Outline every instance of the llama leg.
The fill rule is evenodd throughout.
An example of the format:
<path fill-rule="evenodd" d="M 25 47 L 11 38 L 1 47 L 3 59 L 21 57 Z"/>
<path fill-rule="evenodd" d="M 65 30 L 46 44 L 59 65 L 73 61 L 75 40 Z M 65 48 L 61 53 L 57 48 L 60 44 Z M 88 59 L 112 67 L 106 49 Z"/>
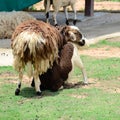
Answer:
<path fill-rule="evenodd" d="M 46 15 L 46 23 L 49 23 L 49 12 L 47 12 Z"/>
<path fill-rule="evenodd" d="M 19 79 L 17 89 L 15 91 L 15 95 L 19 95 L 21 86 L 21 84 L 23 76 L 23 70 L 20 70 L 19 73 Z"/>
<path fill-rule="evenodd" d="M 31 83 L 31 87 L 35 87 L 35 85 L 34 78 L 33 78 Z"/>
<path fill-rule="evenodd" d="M 41 83 L 39 78 L 39 74 L 36 69 L 34 72 L 34 79 L 36 92 L 38 96 L 40 96 L 42 92 L 41 93 L 40 87 Z"/>
<path fill-rule="evenodd" d="M 51 5 L 50 0 L 44 0 L 44 4 L 46 16 L 46 22 L 49 23 L 49 17 L 50 5 Z"/>
<path fill-rule="evenodd" d="M 78 59 L 76 59 L 76 66 L 80 68 L 82 72 L 83 78 L 83 82 L 84 84 L 88 84 L 87 76 L 86 71 L 82 62 L 82 61 L 78 55 Z"/>
<path fill-rule="evenodd" d="M 76 25 L 77 19 L 77 12 L 75 6 L 75 4 L 72 4 L 71 6 L 74 12 L 74 19 L 73 24 Z"/>
<path fill-rule="evenodd" d="M 56 20 L 57 14 L 58 11 L 56 11 L 58 10 L 54 11 L 53 15 L 54 25 L 57 26 L 58 25 L 57 22 L 57 18 Z"/>
<path fill-rule="evenodd" d="M 72 72 L 71 70 L 68 76 L 68 78 L 65 82 L 64 80 L 63 88 L 70 88 L 74 85 L 73 84 L 69 82 L 72 78 L 74 72 L 74 68 L 72 68 Z"/>
<path fill-rule="evenodd" d="M 65 13 L 66 21 L 66 25 L 69 25 L 68 16 L 67 8 L 65 7 L 63 7 Z"/>
<path fill-rule="evenodd" d="M 88 84 L 88 79 L 87 78 L 86 71 L 83 67 L 82 72 L 84 79 L 83 83 L 86 85 Z"/>
<path fill-rule="evenodd" d="M 81 59 L 80 58 L 78 51 L 76 47 L 74 47 L 74 51 L 72 60 L 73 64 L 81 69 L 83 77 L 83 80 L 84 84 L 88 84 L 88 81 L 86 71 L 83 64 Z"/>

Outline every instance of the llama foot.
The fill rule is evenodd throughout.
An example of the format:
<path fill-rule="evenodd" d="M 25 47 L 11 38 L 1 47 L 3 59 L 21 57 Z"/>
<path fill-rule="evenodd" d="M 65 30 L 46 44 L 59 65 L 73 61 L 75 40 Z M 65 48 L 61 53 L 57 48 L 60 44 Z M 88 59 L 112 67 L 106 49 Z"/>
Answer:
<path fill-rule="evenodd" d="M 55 27 L 59 25 L 57 24 L 54 25 Z"/>
<path fill-rule="evenodd" d="M 83 85 L 88 85 L 90 83 L 87 82 L 83 82 Z"/>
<path fill-rule="evenodd" d="M 35 83 L 33 78 L 31 85 L 31 87 L 35 87 Z"/>
<path fill-rule="evenodd" d="M 66 25 L 69 25 L 69 21 L 67 19 L 66 21 Z"/>
<path fill-rule="evenodd" d="M 36 92 L 37 96 L 41 96 L 42 94 L 42 92 L 38 91 Z"/>
<path fill-rule="evenodd" d="M 21 90 L 17 88 L 15 91 L 15 95 L 19 95 L 20 91 Z"/>

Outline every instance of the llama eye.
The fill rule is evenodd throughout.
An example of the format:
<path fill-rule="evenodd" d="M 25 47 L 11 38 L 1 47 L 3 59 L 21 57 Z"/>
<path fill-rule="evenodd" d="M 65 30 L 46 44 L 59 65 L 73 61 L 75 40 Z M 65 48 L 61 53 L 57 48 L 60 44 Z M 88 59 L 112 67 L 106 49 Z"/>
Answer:
<path fill-rule="evenodd" d="M 69 33 L 67 31 L 66 35 L 69 36 Z"/>
<path fill-rule="evenodd" d="M 74 33 L 76 35 L 79 33 Z"/>

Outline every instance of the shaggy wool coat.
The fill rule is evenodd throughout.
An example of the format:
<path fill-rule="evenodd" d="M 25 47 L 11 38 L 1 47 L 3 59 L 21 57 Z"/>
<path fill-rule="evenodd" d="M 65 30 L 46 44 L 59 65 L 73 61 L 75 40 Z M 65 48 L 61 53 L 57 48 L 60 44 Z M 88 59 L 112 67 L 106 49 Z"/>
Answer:
<path fill-rule="evenodd" d="M 72 69 L 72 65 L 71 58 L 72 60 L 73 50 L 74 48 L 72 44 L 71 43 L 67 43 L 67 44 L 63 46 L 62 50 L 59 52 L 59 56 L 58 60 L 53 63 L 53 67 L 52 68 L 47 70 L 47 72 L 39 76 L 41 81 L 41 90 L 46 90 L 57 91 L 62 85 L 63 87 L 64 82 L 67 80 L 69 73 Z M 34 80 L 33 80 L 31 85 L 34 86 Z"/>

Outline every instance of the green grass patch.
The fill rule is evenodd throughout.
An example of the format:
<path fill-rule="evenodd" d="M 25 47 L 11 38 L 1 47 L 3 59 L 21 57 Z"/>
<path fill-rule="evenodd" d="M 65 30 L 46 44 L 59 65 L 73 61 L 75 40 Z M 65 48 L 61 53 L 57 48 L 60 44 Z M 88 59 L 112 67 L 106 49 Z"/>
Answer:
<path fill-rule="evenodd" d="M 94 57 L 88 56 L 83 55 L 82 57 L 81 55 L 81 59 L 82 59 L 84 64 L 87 71 L 88 77 L 92 78 L 96 78 L 102 80 L 112 80 L 117 78 L 120 77 L 120 68 L 119 70 L 120 64 L 120 58 L 103 58 L 99 59 Z M 88 50 L 94 48 L 100 48 L 108 46 L 111 48 L 116 47 L 120 48 L 120 43 L 119 41 L 113 42 L 115 41 L 104 40 L 99 41 L 97 44 L 90 45 L 90 48 L 89 46 Z M 76 67 L 75 74 L 76 75 L 80 75 L 81 73 L 81 71 L 77 68 Z M 80 77 L 82 78 L 81 75 Z"/>
<path fill-rule="evenodd" d="M 86 68 L 88 76 L 88 77 L 92 78 L 96 78 L 102 80 L 112 80 L 117 78 L 120 77 L 120 68 L 119 70 L 120 64 L 120 58 L 111 58 L 99 59 L 87 56 L 83 56 L 81 57 L 84 62 L 84 64 Z"/>
<path fill-rule="evenodd" d="M 15 72 L 12 66 L 1 66 L 0 69 L 0 73 L 6 72 L 10 72 L 14 73 Z"/>
<path fill-rule="evenodd" d="M 90 48 L 93 48 L 91 47 L 96 48 L 107 46 L 114 47 L 119 47 L 120 49 L 120 42 L 118 41 L 112 41 L 106 40 L 102 40 L 100 41 L 96 44 L 91 45 Z"/>
<path fill-rule="evenodd" d="M 9 119 L 10 120 L 38 120 L 62 120 L 60 119 L 67 120 L 65 119 L 72 120 L 92 120 L 90 119 L 103 120 L 101 119 L 110 120 L 119 120 L 120 109 L 119 104 L 120 106 L 120 95 L 118 94 L 113 94 L 107 93 L 99 89 L 94 88 L 88 89 L 81 89 L 83 88 L 65 90 L 54 93 L 52 93 L 48 91 L 43 92 L 43 98 L 39 98 L 34 96 L 33 90 L 29 89 L 31 88 L 27 88 L 24 92 L 24 88 L 20 96 L 14 96 L 13 92 L 11 91 L 14 91 L 14 85 L 4 85 L 1 87 L 5 88 L 1 91 L 5 93 L 0 96 L 0 118 L 3 120 Z M 25 98 L 25 94 L 29 94 L 28 93 L 30 94 L 26 97 Z M 77 97 L 72 96 L 72 95 L 76 95 Z M 81 97 L 81 96 L 86 96 L 82 98 Z M 9 91 L 7 86 L 9 86 Z"/>

